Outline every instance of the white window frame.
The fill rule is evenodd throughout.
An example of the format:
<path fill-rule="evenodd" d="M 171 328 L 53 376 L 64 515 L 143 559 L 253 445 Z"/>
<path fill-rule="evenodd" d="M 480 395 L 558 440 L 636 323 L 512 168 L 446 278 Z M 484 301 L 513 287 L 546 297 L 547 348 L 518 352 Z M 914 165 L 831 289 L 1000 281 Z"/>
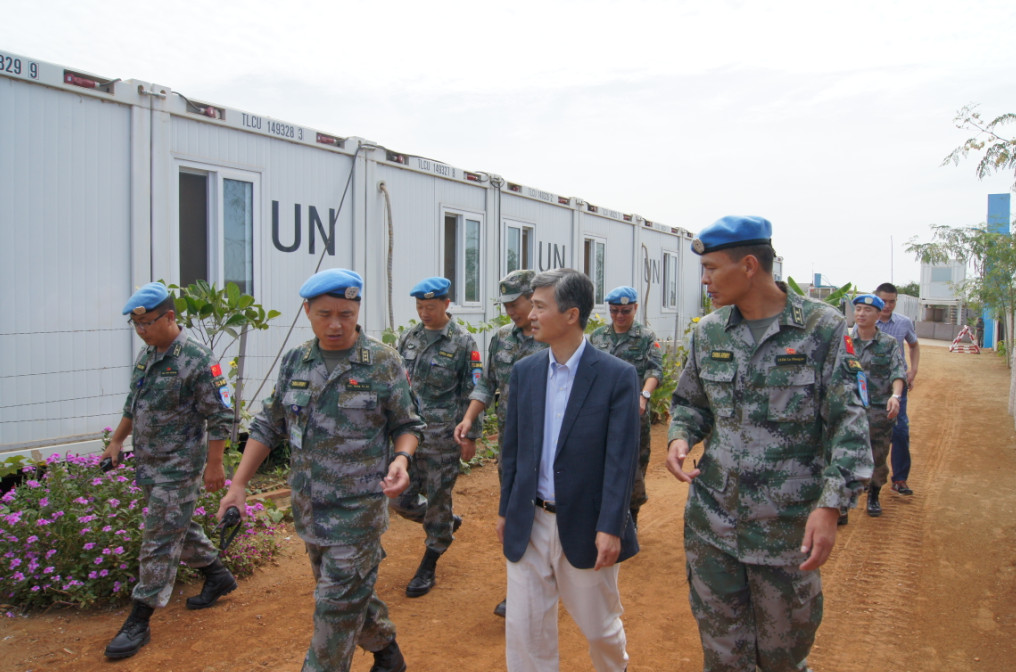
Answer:
<path fill-rule="evenodd" d="M 662 253 L 661 293 L 662 299 L 661 305 L 663 310 L 669 312 L 677 312 L 680 308 L 680 298 L 681 256 L 677 251 L 664 249 Z M 668 298 L 668 284 L 671 279 L 668 274 L 668 259 L 673 259 L 673 279 L 675 299 L 675 304 L 670 304 Z"/>
<path fill-rule="evenodd" d="M 219 288 L 224 288 L 225 265 L 224 252 L 225 213 L 224 180 L 229 180 L 252 183 L 252 283 L 251 294 L 261 291 L 261 228 L 263 224 L 261 214 L 262 197 L 260 173 L 194 162 L 176 161 L 171 208 L 171 217 L 173 248 L 171 262 L 174 276 L 179 284 L 180 261 L 181 253 L 179 246 L 179 173 L 187 173 L 205 176 L 208 181 L 207 218 L 208 223 L 207 234 L 208 256 L 206 263 L 206 272 L 209 280 Z"/>
<path fill-rule="evenodd" d="M 514 220 L 504 219 L 504 255 L 502 261 L 502 276 L 506 275 L 513 270 L 528 269 L 534 269 L 534 251 L 535 229 L 534 225 Z M 518 231 L 520 248 L 519 268 L 511 268 L 509 264 L 509 232 L 513 230 Z"/>
<path fill-rule="evenodd" d="M 456 218 L 456 229 L 454 278 L 450 278 L 453 290 L 452 303 L 461 306 L 481 306 L 484 294 L 483 279 L 485 232 L 485 219 L 483 213 L 449 206 L 441 206 L 440 213 L 439 267 L 444 274 L 446 268 L 445 247 L 447 218 L 452 217 Z M 476 299 L 467 300 L 465 296 L 467 281 L 466 271 L 467 261 L 467 225 L 470 221 L 478 223 L 478 238 L 476 252 Z"/>
<path fill-rule="evenodd" d="M 594 287 L 594 305 L 603 304 L 605 299 L 605 271 L 607 263 L 606 256 L 607 242 L 606 238 L 588 235 L 583 235 L 583 261 L 584 271 L 593 283 Z M 596 259 L 598 246 L 602 246 L 603 258 L 601 269 Z M 592 243 L 592 252 L 587 259 L 586 247 Z"/>

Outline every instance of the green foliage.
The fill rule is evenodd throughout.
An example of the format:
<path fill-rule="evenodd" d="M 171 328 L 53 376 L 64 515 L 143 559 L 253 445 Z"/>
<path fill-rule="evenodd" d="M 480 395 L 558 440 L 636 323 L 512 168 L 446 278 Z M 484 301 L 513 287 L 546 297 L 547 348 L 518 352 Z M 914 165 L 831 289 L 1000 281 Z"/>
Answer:
<path fill-rule="evenodd" d="M 682 369 L 688 355 L 688 350 L 684 345 L 675 343 L 673 348 L 668 348 L 663 357 L 663 377 L 651 397 L 650 402 L 651 424 L 666 422 L 669 418 L 669 413 L 672 394 L 677 385 Z M 700 318 L 694 317 L 683 332 L 684 343 L 688 342 L 690 333 Z"/>
<path fill-rule="evenodd" d="M 899 295 L 906 295 L 920 298 L 920 287 L 918 283 L 913 281 L 903 285 L 896 285 Z"/>
<path fill-rule="evenodd" d="M 1016 114 L 1010 113 L 1003 114 L 989 121 L 985 121 L 976 109 L 977 105 L 968 105 L 959 110 L 954 119 L 954 124 L 960 129 L 975 132 L 975 135 L 967 139 L 964 144 L 954 150 L 943 159 L 942 165 L 957 164 L 972 152 L 983 153 L 975 171 L 979 180 L 999 171 L 1016 170 L 1016 139 L 1000 135 L 1001 128 L 1009 124 L 1016 123 Z M 1016 190 L 1016 181 L 1012 186 Z"/>
<path fill-rule="evenodd" d="M 27 466 L 33 464 L 30 460 L 22 455 L 15 455 L 0 461 L 0 478 L 4 478 L 21 472 Z"/>
<path fill-rule="evenodd" d="M 1016 238 L 1007 234 L 988 231 L 986 226 L 960 228 L 941 225 L 936 225 L 932 227 L 932 241 L 921 243 L 912 238 L 908 243 L 906 249 L 922 262 L 929 264 L 945 264 L 954 260 L 974 266 L 974 277 L 952 287 L 970 303 L 987 306 L 998 317 L 1012 317 L 1016 306 Z M 1013 344 L 1012 335 L 1007 333 L 1005 345 L 1010 350 Z"/>
<path fill-rule="evenodd" d="M 275 310 L 266 311 L 251 295 L 243 294 L 235 283 L 229 282 L 224 289 L 219 289 L 202 279 L 186 287 L 170 285 L 168 289 L 177 291 L 179 295 L 174 299 L 178 321 L 195 335 L 219 356 L 232 345 L 244 329 L 264 330 L 268 328 L 268 322 L 282 313 Z M 233 339 L 228 345 L 219 349 L 221 338 L 228 336 Z"/>
<path fill-rule="evenodd" d="M 852 283 L 848 282 L 840 287 L 836 288 L 822 300 L 827 304 L 839 309 L 843 300 L 845 300 L 855 289 Z M 786 281 L 789 288 L 796 293 L 802 296 L 808 295 L 793 278 L 788 276 Z"/>
<path fill-rule="evenodd" d="M 24 481 L 0 498 L 0 605 L 8 609 L 29 610 L 59 604 L 72 606 L 113 605 L 128 600 L 136 579 L 144 516 L 143 491 L 136 485 L 132 458 L 107 473 L 98 469 L 99 454 L 84 455 L 50 456 L 42 466 L 29 465 L 24 468 Z M 279 549 L 278 527 L 259 513 L 263 504 L 248 506 L 249 519 L 222 559 L 235 575 L 247 576 L 259 565 L 272 559 Z M 215 516 L 221 493 L 202 492 L 194 515 L 211 539 L 217 541 Z M 181 577 L 194 571 L 181 569 Z"/>

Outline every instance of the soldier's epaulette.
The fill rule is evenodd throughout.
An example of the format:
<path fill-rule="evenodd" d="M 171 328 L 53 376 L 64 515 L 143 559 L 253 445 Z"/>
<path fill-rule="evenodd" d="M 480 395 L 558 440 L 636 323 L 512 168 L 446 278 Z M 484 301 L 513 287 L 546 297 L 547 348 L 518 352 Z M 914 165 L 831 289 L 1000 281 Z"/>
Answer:
<path fill-rule="evenodd" d="M 303 360 L 305 361 L 310 360 L 314 341 L 309 341 L 302 346 L 303 350 Z"/>
<path fill-rule="evenodd" d="M 370 349 L 366 347 L 359 347 L 355 357 L 355 362 L 362 364 L 371 365 L 373 362 L 373 355 Z"/>
<path fill-rule="evenodd" d="M 172 356 L 174 357 L 178 357 L 182 351 L 183 347 L 181 343 L 176 343 L 173 349 Z"/>

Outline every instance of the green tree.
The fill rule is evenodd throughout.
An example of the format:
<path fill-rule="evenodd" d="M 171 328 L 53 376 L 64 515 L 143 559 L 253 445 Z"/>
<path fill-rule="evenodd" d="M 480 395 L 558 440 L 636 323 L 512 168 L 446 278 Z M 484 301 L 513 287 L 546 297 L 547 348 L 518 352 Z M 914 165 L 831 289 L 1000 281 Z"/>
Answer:
<path fill-rule="evenodd" d="M 918 283 L 913 281 L 903 285 L 897 285 L 898 294 L 916 297 L 920 298 L 920 288 Z"/>
<path fill-rule="evenodd" d="M 984 152 L 975 170 L 978 180 L 1000 171 L 1013 170 L 1016 177 L 1016 138 L 1006 137 L 1001 134 L 1002 127 L 1016 122 L 1016 114 L 1010 113 L 1003 114 L 990 121 L 985 121 L 976 109 L 977 105 L 967 105 L 957 112 L 954 122 L 957 128 L 975 132 L 965 143 L 951 152 L 943 161 L 942 165 L 954 164 L 958 165 L 961 159 L 965 159 L 971 152 Z M 1016 189 L 1015 181 L 1012 189 Z"/>
<path fill-rule="evenodd" d="M 240 423 L 248 419 L 245 413 L 246 403 L 243 397 L 243 360 L 246 348 L 246 333 L 250 330 L 268 330 L 268 322 L 282 313 L 275 310 L 266 310 L 250 295 L 242 293 L 235 283 L 229 282 L 222 290 L 202 279 L 185 287 L 169 284 L 169 290 L 177 292 L 174 300 L 178 322 L 194 336 L 212 350 L 217 360 L 222 361 L 228 351 L 238 342 L 236 355 L 227 366 L 227 374 L 234 384 L 234 421 L 226 457 L 227 464 L 238 462 L 239 454 L 236 450 Z"/>
<path fill-rule="evenodd" d="M 972 265 L 974 270 L 973 277 L 954 287 L 971 304 L 988 306 L 997 319 L 1005 320 L 1005 352 L 1013 352 L 1014 309 L 1016 309 L 1016 239 L 1007 234 L 988 231 L 985 226 L 962 228 L 934 225 L 932 229 L 933 241 L 922 243 L 911 239 L 905 248 L 922 262 L 929 264 L 943 264 L 954 260 Z"/>

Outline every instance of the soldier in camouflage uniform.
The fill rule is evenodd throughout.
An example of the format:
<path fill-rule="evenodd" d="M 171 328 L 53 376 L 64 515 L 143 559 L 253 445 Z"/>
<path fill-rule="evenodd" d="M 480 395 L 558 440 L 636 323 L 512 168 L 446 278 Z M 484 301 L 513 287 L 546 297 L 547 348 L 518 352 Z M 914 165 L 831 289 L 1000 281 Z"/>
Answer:
<path fill-rule="evenodd" d="M 425 426 L 417 413 L 401 359 L 393 349 L 363 334 L 357 324 L 363 280 L 353 271 L 330 269 L 311 276 L 300 290 L 315 338 L 285 354 L 273 393 L 251 425 L 249 439 L 227 495 L 220 501 L 219 519 L 231 505 L 245 512 L 245 486 L 272 448 L 288 440 L 291 451 L 292 507 L 295 529 L 305 543 L 315 579 L 314 633 L 302 668 L 306 672 L 348 672 L 356 645 L 374 653 L 372 672 L 403 672 L 407 668 L 385 605 L 375 593 L 378 566 L 384 555 L 379 538 L 388 527 L 388 510 L 384 496 L 396 497 L 409 486 L 408 469 Z"/>
<path fill-rule="evenodd" d="M 236 581 L 218 558 L 218 551 L 192 516 L 202 485 L 211 492 L 224 486 L 223 449 L 234 418 L 229 387 L 211 353 L 204 345 L 191 341 L 176 323 L 173 298 L 162 283 L 149 283 L 133 294 L 122 312 L 130 315 L 129 322 L 147 345 L 137 356 L 123 416 L 102 456 L 118 464 L 124 440 L 132 433 L 137 483 L 142 489 L 147 510 L 139 559 L 139 578 L 132 595 L 134 601 L 131 614 L 104 652 L 107 658 L 131 657 L 150 640 L 149 619 L 155 608 L 164 607 L 170 599 L 180 561 L 201 570 L 206 580 L 201 593 L 186 600 L 188 609 L 203 609 L 237 587 Z"/>
<path fill-rule="evenodd" d="M 867 412 L 870 430 L 870 442 L 874 464 L 874 472 L 867 490 L 866 514 L 877 518 L 882 512 L 879 497 L 881 487 L 885 485 L 889 475 L 888 458 L 894 424 L 900 410 L 900 402 L 906 382 L 906 369 L 899 344 L 894 337 L 879 330 L 876 325 L 885 302 L 874 294 L 864 294 L 853 298 L 855 325 L 852 334 L 854 348 L 867 376 L 870 402 Z"/>
<path fill-rule="evenodd" d="M 851 349 L 844 318 L 828 305 L 789 292 L 772 277 L 771 224 L 758 217 L 725 217 L 698 234 L 692 249 L 702 256 L 703 281 L 717 310 L 697 323 L 688 358 L 672 398 L 667 467 L 680 481 L 691 484 L 685 512 L 685 547 L 692 611 L 698 621 L 706 671 L 715 672 L 807 670 L 806 660 L 822 617 L 821 567 L 834 545 L 838 515 L 853 506 L 872 470 L 865 405 L 865 376 Z M 690 447 L 705 440 L 702 462 L 686 471 L 685 463 Z"/>
<path fill-rule="evenodd" d="M 651 422 L 650 399 L 663 376 L 662 352 L 653 331 L 635 320 L 638 308 L 637 293 L 633 287 L 623 286 L 614 289 L 605 297 L 613 323 L 597 328 L 589 337 L 590 344 L 635 366 L 642 386 L 640 396 L 640 441 L 639 468 L 636 472 L 631 501 L 630 510 L 633 521 L 636 525 L 640 508 L 648 499 L 645 483 L 645 476 L 651 453 Z"/>
<path fill-rule="evenodd" d="M 469 396 L 482 373 L 482 363 L 474 338 L 452 320 L 448 312 L 450 283 L 446 278 L 435 277 L 422 280 L 409 292 L 415 299 L 420 322 L 400 336 L 397 348 L 402 357 L 426 427 L 424 438 L 410 472 L 411 485 L 402 495 L 391 502 L 392 508 L 404 518 L 423 525 L 426 535 L 426 550 L 418 570 L 405 589 L 407 597 L 419 597 L 429 592 L 434 585 L 437 559 L 448 549 L 461 519 L 453 514 L 452 493 L 459 471 L 460 458 L 469 461 L 475 454 L 475 440 L 481 436 L 481 423 L 478 418 L 467 431 L 460 449 L 453 435 L 458 418 L 462 417 L 469 402 Z"/>
<path fill-rule="evenodd" d="M 499 282 L 499 299 L 512 322 L 499 328 L 489 341 L 487 364 L 482 376 L 470 396 L 469 406 L 462 420 L 455 429 L 455 440 L 463 445 L 471 428 L 490 404 L 497 400 L 496 413 L 498 428 L 498 441 L 499 453 L 502 446 L 507 407 L 510 376 L 513 365 L 522 358 L 546 348 L 547 344 L 535 340 L 529 315 L 532 310 L 532 289 L 530 284 L 536 272 L 529 270 L 517 270 L 509 273 Z M 495 615 L 505 617 L 506 603 L 503 599 L 495 608 Z M 499 461 L 498 466 L 499 481 L 501 476 L 501 466 Z"/>

